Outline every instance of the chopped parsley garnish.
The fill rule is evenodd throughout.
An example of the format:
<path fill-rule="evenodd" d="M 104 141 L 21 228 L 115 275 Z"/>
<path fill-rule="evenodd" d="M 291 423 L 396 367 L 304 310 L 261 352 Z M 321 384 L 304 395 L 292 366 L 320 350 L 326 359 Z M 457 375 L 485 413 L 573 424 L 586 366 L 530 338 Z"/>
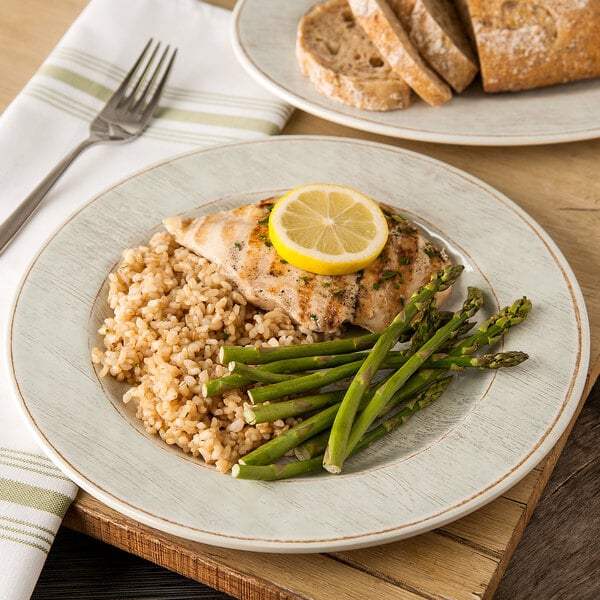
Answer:
<path fill-rule="evenodd" d="M 431 243 L 427 243 L 423 249 L 427 256 L 431 259 L 435 258 L 439 256 L 439 253 Z"/>
<path fill-rule="evenodd" d="M 403 217 L 386 209 L 382 209 L 383 214 L 387 217 L 399 223 L 406 223 L 406 219 Z"/>
<path fill-rule="evenodd" d="M 234 241 L 234 246 L 237 250 L 241 250 L 242 249 L 242 245 L 241 242 L 236 241 L 235 243 Z"/>

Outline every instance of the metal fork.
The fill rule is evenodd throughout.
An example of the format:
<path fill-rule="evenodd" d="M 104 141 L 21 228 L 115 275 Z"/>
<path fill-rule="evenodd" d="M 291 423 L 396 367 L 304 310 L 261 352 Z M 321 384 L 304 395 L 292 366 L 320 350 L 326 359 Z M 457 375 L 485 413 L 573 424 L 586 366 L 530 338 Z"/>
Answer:
<path fill-rule="evenodd" d="M 153 43 L 150 39 L 134 65 L 101 111 L 90 125 L 89 137 L 75 148 L 58 164 L 54 168 L 0 226 L 0 254 L 6 248 L 37 208 L 45 196 L 73 161 L 83 150 L 99 142 L 123 142 L 132 140 L 139 136 L 149 123 L 158 104 L 178 50 L 173 50 L 168 60 L 169 46 L 164 50 L 155 67 L 151 68 L 159 52 L 160 42 L 157 43 L 147 60 L 145 60 Z"/>

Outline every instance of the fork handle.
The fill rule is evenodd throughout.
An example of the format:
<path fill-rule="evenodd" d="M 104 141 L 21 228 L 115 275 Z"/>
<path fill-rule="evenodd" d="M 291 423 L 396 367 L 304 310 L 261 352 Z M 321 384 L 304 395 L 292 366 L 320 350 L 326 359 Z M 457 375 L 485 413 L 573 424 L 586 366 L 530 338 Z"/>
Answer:
<path fill-rule="evenodd" d="M 90 136 L 71 151 L 57 164 L 25 199 L 7 218 L 0 226 L 0 255 L 31 216 L 37 208 L 48 192 L 78 155 L 84 150 L 93 144 L 99 141 L 96 137 Z"/>

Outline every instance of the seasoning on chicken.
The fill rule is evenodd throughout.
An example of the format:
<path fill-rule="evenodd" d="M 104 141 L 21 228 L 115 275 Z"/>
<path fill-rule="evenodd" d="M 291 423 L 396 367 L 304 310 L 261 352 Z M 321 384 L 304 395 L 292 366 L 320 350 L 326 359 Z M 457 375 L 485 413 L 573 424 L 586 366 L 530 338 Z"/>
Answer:
<path fill-rule="evenodd" d="M 329 333 L 337 331 L 345 324 L 352 324 L 374 332 L 381 332 L 401 309 L 405 300 L 430 278 L 431 274 L 450 263 L 443 250 L 436 249 L 410 221 L 395 213 L 391 207 L 380 204 L 388 221 L 389 235 L 387 243 L 380 255 L 366 268 L 355 273 L 333 276 L 318 275 L 292 266 L 279 257 L 269 241 L 267 227 L 269 212 L 277 198 L 270 198 L 259 202 L 197 218 L 170 217 L 164 220 L 165 227 L 178 243 L 219 266 L 222 272 L 238 289 L 248 301 L 265 310 L 281 307 L 298 324 L 310 330 Z"/>

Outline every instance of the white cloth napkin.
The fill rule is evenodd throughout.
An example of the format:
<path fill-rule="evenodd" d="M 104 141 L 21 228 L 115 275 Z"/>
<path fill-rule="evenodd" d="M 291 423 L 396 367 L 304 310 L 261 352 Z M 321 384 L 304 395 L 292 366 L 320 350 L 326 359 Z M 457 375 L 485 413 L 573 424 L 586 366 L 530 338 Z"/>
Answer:
<path fill-rule="evenodd" d="M 6 217 L 38 182 L 65 154 L 87 135 L 88 125 L 135 60 L 150 37 L 178 47 L 178 55 L 155 120 L 138 140 L 126 144 L 94 146 L 79 157 L 49 194 L 40 209 L 0 257 L 0 338 L 6 340 L 13 298 L 30 261 L 53 230 L 83 203 L 124 177 L 147 166 L 198 147 L 279 133 L 292 109 L 263 90 L 238 66 L 230 42 L 230 12 L 197 0 L 92 0 L 26 87 L 0 117 L 0 222 Z M 6 351 L 1 357 L 0 398 L 0 599 L 20 600 L 30 597 L 57 530 L 78 489 L 42 454 L 11 390 Z"/>

